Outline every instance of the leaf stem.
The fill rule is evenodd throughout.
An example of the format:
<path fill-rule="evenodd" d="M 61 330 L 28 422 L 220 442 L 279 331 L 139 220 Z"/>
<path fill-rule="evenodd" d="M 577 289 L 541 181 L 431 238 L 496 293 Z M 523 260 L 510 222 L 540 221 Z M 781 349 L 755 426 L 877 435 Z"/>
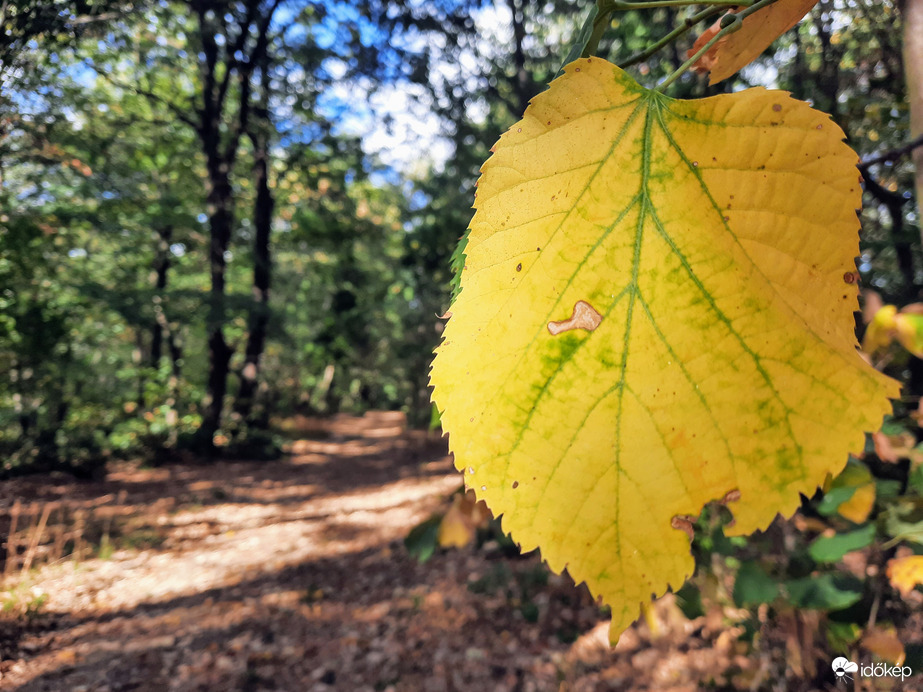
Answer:
<path fill-rule="evenodd" d="M 671 7 L 683 7 L 706 4 L 710 6 L 688 19 L 685 27 L 678 27 L 666 37 L 652 46 L 651 52 L 642 57 L 636 56 L 623 66 L 634 64 L 635 58 L 640 61 L 687 31 L 691 26 L 690 21 L 698 22 L 703 18 L 716 14 L 725 8 L 751 6 L 756 0 L 701 0 L 597 0 L 597 10 L 592 20 L 592 30 L 581 53 L 581 57 L 589 57 L 597 54 L 599 43 L 609 27 L 609 18 L 612 13 L 618 11 L 641 10 Z"/>
<path fill-rule="evenodd" d="M 609 26 L 609 16 L 613 10 L 606 0 L 597 0 L 597 10 L 594 18 L 590 35 L 581 53 L 581 57 L 590 57 L 597 54 L 599 42 Z"/>
<path fill-rule="evenodd" d="M 759 0 L 739 13 L 727 13 L 722 18 L 722 27 L 708 42 L 662 82 L 652 89 L 661 93 L 687 71 L 715 44 L 729 34 L 741 29 L 743 20 L 750 15 L 772 4 L 778 0 Z M 726 24 L 724 18 L 730 18 Z"/>
<path fill-rule="evenodd" d="M 719 7 L 711 7 L 686 18 L 683 23 L 676 27 L 669 33 L 644 50 L 630 57 L 618 65 L 620 68 L 626 68 L 636 64 L 645 60 L 678 38 L 691 29 L 694 25 L 715 15 L 722 12 L 723 8 Z"/>

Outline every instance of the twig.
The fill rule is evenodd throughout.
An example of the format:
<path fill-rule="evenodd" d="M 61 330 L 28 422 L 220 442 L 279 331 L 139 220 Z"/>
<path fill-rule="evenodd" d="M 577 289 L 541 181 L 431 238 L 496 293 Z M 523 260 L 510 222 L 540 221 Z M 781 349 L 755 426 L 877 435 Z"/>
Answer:
<path fill-rule="evenodd" d="M 133 85 L 127 84 L 115 79 L 107 73 L 97 70 L 96 73 L 101 77 L 117 88 L 133 92 L 150 100 L 159 103 L 171 111 L 177 119 L 198 132 L 201 124 L 197 122 L 190 117 L 187 111 L 172 101 L 152 91 Z"/>
<path fill-rule="evenodd" d="M 720 30 L 703 46 L 693 55 L 653 90 L 662 92 L 675 81 L 684 74 L 719 41 L 731 33 L 738 31 L 742 26 L 742 22 L 751 15 L 777 2 L 777 0 L 758 0 L 738 13 L 727 12 L 720 21 Z"/>
<path fill-rule="evenodd" d="M 900 194 L 887 189 L 874 180 L 870 172 L 860 167 L 865 191 L 872 195 L 887 208 L 891 221 L 890 235 L 891 241 L 897 255 L 898 263 L 904 282 L 905 295 L 908 300 L 912 298 L 917 290 L 913 257 L 910 243 L 901 240 L 904 224 L 903 207 L 907 200 Z"/>
<path fill-rule="evenodd" d="M 8 576 L 13 571 L 13 563 L 15 559 L 18 548 L 18 541 L 16 537 L 16 533 L 21 507 L 21 502 L 17 498 L 11 510 L 11 523 L 7 541 L 7 549 L 6 562 L 4 568 L 4 577 Z"/>
<path fill-rule="evenodd" d="M 24 560 L 20 575 L 22 579 L 27 573 L 33 561 L 34 556 L 54 504 L 52 501 L 44 505 L 40 519 L 33 532 L 30 541 Z"/>
<path fill-rule="evenodd" d="M 697 24 L 709 18 L 725 11 L 724 7 L 711 7 L 684 19 L 682 23 L 673 29 L 672 31 L 644 50 L 628 58 L 624 61 L 619 63 L 619 67 L 624 68 L 634 65 L 645 60 L 653 55 L 664 47 L 684 34 Z"/>
<path fill-rule="evenodd" d="M 73 553 L 75 561 L 79 562 L 83 548 L 83 534 L 85 527 L 85 510 L 81 509 L 76 510 L 75 515 L 74 544 Z"/>
<path fill-rule="evenodd" d="M 859 163 L 858 168 L 863 171 L 869 167 L 881 163 L 895 161 L 909 154 L 916 148 L 923 146 L 923 135 L 920 135 L 909 143 L 901 147 L 889 150 Z"/>

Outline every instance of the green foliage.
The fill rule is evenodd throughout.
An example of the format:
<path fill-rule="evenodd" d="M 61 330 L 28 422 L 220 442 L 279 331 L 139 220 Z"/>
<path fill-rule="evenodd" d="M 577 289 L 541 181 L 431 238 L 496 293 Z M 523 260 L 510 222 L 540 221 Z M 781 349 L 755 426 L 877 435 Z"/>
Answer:
<path fill-rule="evenodd" d="M 3 10 L 8 29 L 0 107 L 0 366 L 12 376 L 0 386 L 0 447 L 4 473 L 52 468 L 100 468 L 108 458 L 135 456 L 161 462 L 186 447 L 254 458 L 275 458 L 280 446 L 264 429 L 274 414 L 401 409 L 423 424 L 429 416 L 425 363 L 438 336 L 437 307 L 446 302 L 448 271 L 440 263 L 450 248 L 441 219 L 435 236 L 411 207 L 399 175 L 368 156 L 348 119 L 368 120 L 367 107 L 336 94 L 336 83 L 360 92 L 428 81 L 428 60 L 407 36 L 449 32 L 454 45 L 470 38 L 469 3 L 460 1 L 422 8 L 404 3 L 323 3 L 304 0 L 285 6 L 295 24 L 272 21 L 267 30 L 266 61 L 251 65 L 230 48 L 258 29 L 251 16 L 268 17 L 274 3 L 250 1 L 229 6 L 224 25 L 189 2 L 141 6 L 14 3 Z M 205 112 L 203 101 L 220 80 L 227 105 L 217 144 L 226 152 L 233 218 L 221 296 L 213 291 L 212 229 L 214 172 L 196 120 Z M 271 293 L 267 305 L 254 296 L 258 185 L 254 175 L 259 137 L 268 143 L 268 187 L 272 200 L 269 236 Z M 195 436 L 209 408 L 210 336 L 219 323 L 231 352 L 224 426 L 204 445 Z M 265 342 L 254 347 L 258 364 L 256 406 L 242 414 L 238 398 L 248 367 L 256 317 L 266 317 Z M 461 218 L 467 212 L 454 199 L 442 208 Z M 208 39 L 210 30 L 221 33 L 226 50 Z M 209 50 L 219 63 L 209 77 Z"/>
<path fill-rule="evenodd" d="M 733 601 L 739 606 L 750 607 L 772 602 L 779 594 L 779 583 L 765 572 L 758 562 L 749 561 L 741 564 L 735 578 L 733 593 Z"/>
<path fill-rule="evenodd" d="M 874 525 L 868 525 L 859 529 L 838 533 L 831 536 L 822 536 L 813 541 L 809 548 L 809 556 L 818 563 L 834 563 L 841 559 L 846 553 L 867 547 L 873 542 L 876 533 Z"/>
<path fill-rule="evenodd" d="M 48 595 L 39 589 L 30 585 L 25 581 L 21 581 L 7 591 L 0 592 L 0 611 L 4 616 L 22 619 L 28 622 L 39 617 L 48 599 Z"/>

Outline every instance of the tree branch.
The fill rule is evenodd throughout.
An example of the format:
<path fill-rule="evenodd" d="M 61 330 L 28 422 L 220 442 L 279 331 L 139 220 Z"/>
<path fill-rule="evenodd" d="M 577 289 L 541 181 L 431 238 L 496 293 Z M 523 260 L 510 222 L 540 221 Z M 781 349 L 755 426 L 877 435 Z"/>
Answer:
<path fill-rule="evenodd" d="M 870 166 L 882 163 L 895 161 L 909 154 L 919 147 L 923 146 L 923 134 L 916 138 L 904 146 L 888 150 L 871 158 L 860 162 L 858 166 L 860 170 L 864 171 Z"/>
<path fill-rule="evenodd" d="M 123 83 L 115 79 L 111 75 L 97 70 L 97 74 L 114 86 L 121 89 L 127 90 L 161 104 L 172 112 L 178 120 L 198 131 L 199 124 L 189 116 L 188 112 L 176 104 L 154 92 L 137 86 Z"/>

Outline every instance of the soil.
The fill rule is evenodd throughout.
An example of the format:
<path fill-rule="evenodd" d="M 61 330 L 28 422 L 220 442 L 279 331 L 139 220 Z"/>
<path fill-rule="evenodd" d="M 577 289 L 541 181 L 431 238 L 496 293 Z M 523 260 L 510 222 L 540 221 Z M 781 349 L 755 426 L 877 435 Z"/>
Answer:
<path fill-rule="evenodd" d="M 6 535 L 14 512 L 26 543 L 11 554 L 0 631 L 0 688 L 29 691 L 214 690 L 410 691 L 614 690 L 786 689 L 770 683 L 778 662 L 748 653 L 726 611 L 686 620 L 671 597 L 664 598 L 610 650 L 605 612 L 567 577 L 549 573 L 537 555 L 510 556 L 495 542 L 439 551 L 424 565 L 411 558 L 402 543 L 410 530 L 436 512 L 444 512 L 460 483 L 442 439 L 406 431 L 400 414 L 379 413 L 321 421 L 301 418 L 294 428 L 300 435 L 284 458 L 270 462 L 187 463 L 152 469 L 128 464 L 114 467 L 102 482 L 47 475 L 11 480 L 0 485 L 0 530 Z M 31 536 L 37 536 L 32 565 L 18 573 Z M 50 506 L 45 527 L 37 531 L 41 508 Z"/>

